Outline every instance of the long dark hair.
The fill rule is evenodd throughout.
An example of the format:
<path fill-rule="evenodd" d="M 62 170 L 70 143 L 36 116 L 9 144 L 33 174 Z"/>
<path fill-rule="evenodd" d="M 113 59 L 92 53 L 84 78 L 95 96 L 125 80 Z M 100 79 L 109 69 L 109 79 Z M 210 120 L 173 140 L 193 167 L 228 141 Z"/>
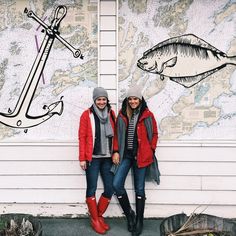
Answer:
<path fill-rule="evenodd" d="M 111 105 L 109 99 L 107 97 L 107 103 L 108 111 L 112 110 L 111 109 Z"/>

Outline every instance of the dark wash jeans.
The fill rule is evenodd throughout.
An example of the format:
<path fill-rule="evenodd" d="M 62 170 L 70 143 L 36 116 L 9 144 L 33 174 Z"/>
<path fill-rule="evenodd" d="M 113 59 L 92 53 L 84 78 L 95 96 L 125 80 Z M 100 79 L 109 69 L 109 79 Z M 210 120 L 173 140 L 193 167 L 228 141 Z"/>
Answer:
<path fill-rule="evenodd" d="M 99 174 L 100 172 L 101 176 L 104 186 L 104 191 L 102 195 L 105 197 L 110 199 L 114 193 L 113 188 L 113 179 L 114 175 L 112 174 L 110 170 L 112 165 L 112 161 L 111 158 L 93 158 L 91 162 L 87 166 L 86 172 L 87 188 L 86 193 L 86 197 L 90 197 L 95 196 L 97 188 L 97 183 Z"/>
<path fill-rule="evenodd" d="M 131 167 L 132 167 L 134 180 L 134 186 L 136 195 L 140 196 L 145 197 L 145 183 L 146 167 L 142 168 L 138 168 L 137 163 L 137 161 L 132 157 L 128 155 L 125 155 L 114 177 L 113 183 L 113 187 L 117 196 L 120 196 L 126 193 L 126 191 L 124 187 L 126 178 Z"/>

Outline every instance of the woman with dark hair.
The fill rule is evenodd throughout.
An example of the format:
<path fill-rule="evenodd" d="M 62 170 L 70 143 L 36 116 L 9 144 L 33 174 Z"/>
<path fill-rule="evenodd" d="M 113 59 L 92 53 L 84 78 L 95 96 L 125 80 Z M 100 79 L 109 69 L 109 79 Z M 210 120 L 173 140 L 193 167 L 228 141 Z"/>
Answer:
<path fill-rule="evenodd" d="M 145 179 L 148 167 L 154 162 L 156 145 L 158 138 L 157 124 L 153 114 L 148 108 L 146 103 L 142 95 L 140 86 L 134 86 L 128 90 L 127 95 L 122 104 L 122 107 L 118 115 L 116 125 L 116 130 L 114 140 L 113 154 L 112 158 L 114 164 L 112 170 L 115 174 L 113 182 L 113 187 L 118 200 L 123 211 L 127 219 L 128 225 L 128 230 L 134 235 L 139 235 L 142 233 L 143 225 L 143 219 L 145 203 Z M 136 197 L 136 218 L 134 212 L 131 207 L 127 193 L 125 189 L 125 181 L 129 171 L 132 167 L 133 170 L 134 186 Z"/>
<path fill-rule="evenodd" d="M 109 103 L 107 91 L 103 87 L 98 87 L 93 90 L 93 100 L 94 102 L 90 108 L 84 111 L 80 119 L 79 134 L 79 159 L 81 168 L 85 171 L 86 175 L 87 188 L 86 191 L 86 201 L 90 215 L 91 223 L 92 228 L 99 234 L 103 234 L 109 229 L 109 225 L 105 223 L 103 216 L 102 216 L 106 210 L 113 194 L 113 188 L 112 184 L 113 180 L 113 175 L 110 170 L 112 165 L 112 157 L 111 159 L 113 142 L 115 119 L 115 114 Z M 96 197 L 97 183 L 99 172 L 101 175 L 104 186 L 104 190 L 99 199 L 98 204 L 96 202 Z"/>

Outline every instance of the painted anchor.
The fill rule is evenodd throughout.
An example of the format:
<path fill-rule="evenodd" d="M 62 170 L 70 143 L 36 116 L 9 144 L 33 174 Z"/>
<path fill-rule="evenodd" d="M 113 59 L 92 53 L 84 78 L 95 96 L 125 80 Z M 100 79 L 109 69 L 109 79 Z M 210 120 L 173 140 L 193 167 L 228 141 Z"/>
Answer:
<path fill-rule="evenodd" d="M 42 31 L 46 33 L 36 58 L 31 69 L 25 84 L 15 107 L 13 112 L 9 109 L 8 114 L 0 113 L 0 123 L 15 128 L 22 128 L 26 129 L 31 127 L 36 126 L 46 121 L 56 114 L 61 115 L 63 111 L 63 101 L 61 100 L 51 104 L 48 106 L 43 106 L 48 110 L 45 114 L 38 116 L 30 116 L 28 112 L 35 93 L 42 73 L 47 60 L 55 38 L 56 38 L 63 44 L 72 52 L 74 57 L 83 59 L 83 55 L 82 55 L 80 50 L 75 48 L 68 43 L 65 39 L 60 36 L 59 27 L 62 20 L 65 16 L 67 12 L 66 6 L 58 6 L 56 9 L 50 26 L 44 23 L 41 19 L 37 17 L 33 11 L 28 11 L 26 7 L 24 11 L 28 17 L 33 19 L 37 22 L 45 29 Z"/>

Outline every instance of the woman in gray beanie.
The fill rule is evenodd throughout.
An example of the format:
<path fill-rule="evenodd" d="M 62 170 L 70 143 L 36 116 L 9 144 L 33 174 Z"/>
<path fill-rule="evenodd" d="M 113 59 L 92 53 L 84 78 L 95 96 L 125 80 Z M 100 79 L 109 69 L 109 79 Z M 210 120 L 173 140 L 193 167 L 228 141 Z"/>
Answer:
<path fill-rule="evenodd" d="M 154 161 L 154 157 L 158 136 L 157 125 L 153 113 L 149 110 L 141 92 L 141 88 L 138 86 L 134 86 L 128 90 L 127 95 L 122 104 L 122 107 L 117 117 L 116 128 L 117 132 L 115 134 L 114 140 L 113 155 L 112 159 L 114 164 L 112 170 L 115 174 L 113 182 L 114 190 L 121 207 L 127 219 L 128 225 L 128 231 L 132 232 L 132 235 L 139 235 L 142 233 L 143 225 L 143 219 L 145 203 L 145 180 L 147 169 Z M 125 181 L 131 167 L 133 169 L 134 185 L 136 197 L 136 218 L 134 212 L 131 207 L 127 193 L 125 189 Z"/>
<path fill-rule="evenodd" d="M 113 188 L 112 183 L 113 179 L 113 175 L 110 171 L 112 164 L 112 157 L 111 159 L 113 142 L 115 119 L 115 114 L 109 103 L 107 91 L 103 87 L 98 87 L 93 90 L 93 100 L 94 102 L 91 107 L 84 111 L 80 119 L 79 134 L 79 159 L 81 168 L 85 171 L 87 184 L 86 197 L 86 201 L 90 215 L 91 223 L 92 228 L 99 234 L 104 234 L 109 229 L 109 225 L 105 223 L 103 216 L 102 216 L 106 210 L 113 194 Z M 104 191 L 99 199 L 98 204 L 96 202 L 96 197 L 97 183 L 99 172 L 101 175 L 104 186 Z"/>

